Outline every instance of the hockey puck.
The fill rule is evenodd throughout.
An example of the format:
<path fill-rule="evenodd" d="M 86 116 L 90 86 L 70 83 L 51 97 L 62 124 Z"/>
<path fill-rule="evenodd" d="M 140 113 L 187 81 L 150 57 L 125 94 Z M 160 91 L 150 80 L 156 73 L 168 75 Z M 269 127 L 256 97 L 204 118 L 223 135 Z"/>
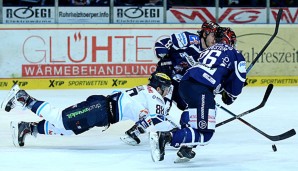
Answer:
<path fill-rule="evenodd" d="M 273 151 L 276 152 L 277 150 L 277 149 L 274 143 L 272 146 Z"/>

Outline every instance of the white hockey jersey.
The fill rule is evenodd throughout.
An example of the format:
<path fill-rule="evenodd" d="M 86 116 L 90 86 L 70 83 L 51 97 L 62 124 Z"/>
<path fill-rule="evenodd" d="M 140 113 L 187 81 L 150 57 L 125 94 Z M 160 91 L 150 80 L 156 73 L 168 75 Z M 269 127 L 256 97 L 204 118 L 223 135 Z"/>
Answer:
<path fill-rule="evenodd" d="M 135 122 L 142 118 L 147 118 L 145 117 L 150 116 L 154 117 L 156 115 L 166 115 L 168 110 L 166 107 L 165 102 L 163 98 L 155 89 L 150 86 L 146 85 L 141 85 L 143 86 L 137 86 L 131 89 L 124 91 L 123 90 L 118 98 L 118 110 L 117 114 L 119 115 L 119 121 L 124 120 L 131 120 Z"/>

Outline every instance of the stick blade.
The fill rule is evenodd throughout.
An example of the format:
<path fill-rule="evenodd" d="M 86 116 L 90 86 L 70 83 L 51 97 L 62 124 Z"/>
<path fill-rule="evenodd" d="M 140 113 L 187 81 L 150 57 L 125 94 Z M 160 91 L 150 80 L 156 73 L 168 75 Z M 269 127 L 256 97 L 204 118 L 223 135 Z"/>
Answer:
<path fill-rule="evenodd" d="M 284 133 L 277 136 L 273 136 L 269 139 L 273 141 L 278 141 L 286 139 L 291 137 L 295 135 L 296 135 L 296 131 L 293 129 L 290 130 Z"/>
<path fill-rule="evenodd" d="M 274 86 L 272 85 L 274 84 L 269 84 L 267 87 L 266 92 L 265 90 L 265 95 L 264 95 L 262 103 L 263 102 L 264 103 L 264 105 L 263 103 L 264 106 L 267 101 L 272 91 Z"/>
<path fill-rule="evenodd" d="M 263 107 L 266 103 L 270 95 L 273 88 L 273 84 L 270 84 L 268 85 L 263 98 L 260 104 L 257 106 L 242 113 L 231 118 L 225 120 L 221 122 L 216 124 L 216 127 L 218 127 L 228 123 L 234 120 L 242 117 L 243 116 L 253 112 Z M 225 110 L 223 107 L 219 107 L 221 108 Z"/>

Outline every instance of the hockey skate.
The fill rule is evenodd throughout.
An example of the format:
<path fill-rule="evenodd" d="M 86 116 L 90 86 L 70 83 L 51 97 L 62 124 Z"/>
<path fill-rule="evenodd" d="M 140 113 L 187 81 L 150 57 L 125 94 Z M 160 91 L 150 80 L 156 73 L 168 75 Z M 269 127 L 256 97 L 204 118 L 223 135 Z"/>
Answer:
<path fill-rule="evenodd" d="M 141 134 L 145 133 L 145 131 L 142 127 L 138 127 L 138 126 L 136 123 L 134 126 L 124 133 L 126 134 L 126 135 L 122 137 L 119 138 L 125 143 L 129 145 L 135 146 L 141 143 L 140 139 L 137 137 Z"/>
<path fill-rule="evenodd" d="M 166 144 L 171 142 L 172 140 L 172 136 L 170 132 L 150 132 L 149 134 L 149 138 L 151 150 L 151 155 L 153 162 L 160 161 L 164 160 L 165 150 L 165 146 Z"/>
<path fill-rule="evenodd" d="M 174 163 L 182 163 L 190 161 L 191 159 L 195 157 L 196 154 L 193 150 L 192 152 L 192 147 L 185 146 L 181 146 L 178 152 L 177 151 L 177 156 L 178 156 L 176 160 L 175 159 Z"/>
<path fill-rule="evenodd" d="M 23 147 L 25 144 L 25 139 L 28 134 L 33 135 L 35 138 L 37 135 L 37 127 L 35 122 L 24 122 L 22 121 L 17 123 L 12 121 L 10 124 L 11 134 L 12 132 L 12 138 L 14 146 L 19 147 Z"/>
<path fill-rule="evenodd" d="M 26 107 L 29 103 L 33 101 L 34 99 L 28 95 L 26 91 L 20 89 L 20 88 L 16 83 L 11 89 L 8 94 L 4 100 L 1 104 L 1 109 L 7 111 L 5 112 L 10 112 L 11 110 L 11 109 L 15 108 L 17 104 L 16 102 L 18 102 L 24 107 Z"/>

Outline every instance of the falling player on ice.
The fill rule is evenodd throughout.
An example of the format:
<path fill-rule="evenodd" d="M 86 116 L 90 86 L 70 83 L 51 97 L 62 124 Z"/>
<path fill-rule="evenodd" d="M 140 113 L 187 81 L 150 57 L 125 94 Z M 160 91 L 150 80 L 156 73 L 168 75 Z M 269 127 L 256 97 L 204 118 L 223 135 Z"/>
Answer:
<path fill-rule="evenodd" d="M 135 122 L 139 121 L 145 130 L 152 123 L 157 124 L 164 120 L 165 108 L 165 104 L 163 97 L 167 95 L 171 84 L 171 80 L 166 74 L 160 73 L 153 73 L 149 79 L 148 85 L 138 86 L 125 91 L 119 91 L 107 96 L 101 95 L 91 95 L 84 101 L 64 109 L 60 109 L 56 108 L 47 102 L 38 100 L 30 96 L 25 90 L 21 90 L 18 85 L 14 85 L 5 99 L 1 104 L 1 108 L 8 112 L 9 112 L 18 105 L 22 105 L 25 109 L 29 109 L 38 116 L 45 119 L 37 123 L 35 122 L 21 122 L 17 123 L 11 122 L 11 129 L 13 130 L 14 144 L 16 146 L 24 146 L 26 135 L 35 135 L 40 134 L 51 135 L 49 134 L 65 135 L 80 134 L 95 126 L 100 127 L 109 127 L 109 125 L 125 120 L 131 120 Z M 160 124 L 167 123 L 168 122 L 163 122 Z M 170 123 L 168 126 L 172 127 Z"/>

